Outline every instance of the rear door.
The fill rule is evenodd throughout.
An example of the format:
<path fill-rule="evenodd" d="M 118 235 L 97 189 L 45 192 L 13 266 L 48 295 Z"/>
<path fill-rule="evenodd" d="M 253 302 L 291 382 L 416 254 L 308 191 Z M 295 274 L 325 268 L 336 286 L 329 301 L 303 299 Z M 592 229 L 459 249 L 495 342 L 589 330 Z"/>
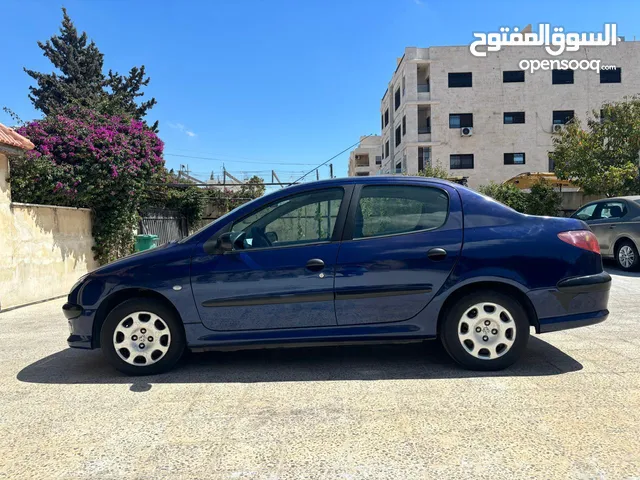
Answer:
<path fill-rule="evenodd" d="M 335 284 L 337 323 L 341 325 L 365 324 L 403 321 L 412 318 L 424 308 L 446 281 L 460 253 L 463 234 L 461 204 L 457 191 L 449 185 L 419 183 L 391 184 L 368 184 L 356 187 L 350 207 L 342 243 L 336 263 Z"/>

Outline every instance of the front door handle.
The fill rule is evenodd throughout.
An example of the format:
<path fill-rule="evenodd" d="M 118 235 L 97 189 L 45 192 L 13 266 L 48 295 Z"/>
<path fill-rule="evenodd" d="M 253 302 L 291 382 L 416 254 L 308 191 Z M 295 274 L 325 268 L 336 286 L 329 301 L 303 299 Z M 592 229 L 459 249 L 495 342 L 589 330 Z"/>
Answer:
<path fill-rule="evenodd" d="M 322 270 L 325 266 L 325 262 L 321 259 L 315 258 L 309 260 L 306 265 L 306 269 L 313 271 L 318 271 Z"/>
<path fill-rule="evenodd" d="M 614 226 L 613 224 L 609 226 L 609 229 L 614 229 L 615 228 L 615 224 Z"/>
<path fill-rule="evenodd" d="M 427 254 L 428 258 L 434 261 L 440 261 L 445 259 L 447 255 L 447 253 L 445 249 L 441 248 L 433 248 L 429 250 Z"/>

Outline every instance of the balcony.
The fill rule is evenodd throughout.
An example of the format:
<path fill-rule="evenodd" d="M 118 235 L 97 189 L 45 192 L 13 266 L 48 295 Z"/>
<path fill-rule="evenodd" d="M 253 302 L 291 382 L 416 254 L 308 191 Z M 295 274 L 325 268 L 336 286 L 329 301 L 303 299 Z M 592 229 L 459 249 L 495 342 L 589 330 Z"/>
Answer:
<path fill-rule="evenodd" d="M 430 89 L 430 85 L 428 84 L 418 84 L 417 88 L 418 92 L 417 97 L 418 102 L 428 102 L 431 100 Z"/>

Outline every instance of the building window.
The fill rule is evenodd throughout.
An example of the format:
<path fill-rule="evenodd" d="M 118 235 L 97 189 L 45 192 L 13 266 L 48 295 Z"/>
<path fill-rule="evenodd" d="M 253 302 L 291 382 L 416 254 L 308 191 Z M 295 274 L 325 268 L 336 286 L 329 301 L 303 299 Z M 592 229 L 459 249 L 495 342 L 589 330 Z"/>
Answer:
<path fill-rule="evenodd" d="M 388 139 L 385 143 L 385 157 L 386 159 L 389 155 L 389 143 Z"/>
<path fill-rule="evenodd" d="M 384 114 L 384 127 L 386 127 L 388 125 L 389 121 L 389 110 L 387 109 Z"/>
<path fill-rule="evenodd" d="M 426 147 L 418 147 L 418 173 L 424 170 L 426 165 L 431 165 L 430 156 L 430 148 Z"/>
<path fill-rule="evenodd" d="M 466 72 L 464 73 L 448 73 L 448 84 L 449 88 L 455 88 L 472 87 L 472 72 Z"/>
<path fill-rule="evenodd" d="M 551 156 L 549 156 L 548 159 L 548 171 L 550 172 L 554 172 L 555 170 L 555 162 Z"/>
<path fill-rule="evenodd" d="M 402 96 L 406 95 L 405 94 L 405 92 L 406 86 L 405 78 L 403 75 L 402 80 Z"/>
<path fill-rule="evenodd" d="M 396 147 L 400 145 L 401 141 L 401 136 L 402 138 L 401 131 L 401 126 L 398 126 L 395 131 L 395 145 Z"/>
<path fill-rule="evenodd" d="M 621 68 L 616 68 L 612 70 L 600 70 L 600 83 L 621 83 Z"/>
<path fill-rule="evenodd" d="M 375 160 L 376 165 L 381 165 L 382 163 L 382 156 L 377 156 L 376 155 Z"/>
<path fill-rule="evenodd" d="M 401 103 L 401 95 L 400 88 L 398 88 L 395 92 L 395 109 L 396 111 L 399 107 Z"/>
<path fill-rule="evenodd" d="M 525 163 L 525 153 L 505 153 L 504 156 L 504 164 L 507 165 L 524 165 Z"/>
<path fill-rule="evenodd" d="M 449 128 L 456 128 L 473 127 L 473 114 L 467 113 L 463 114 L 449 114 Z"/>
<path fill-rule="evenodd" d="M 384 129 L 384 115 L 381 115 L 381 128 Z"/>
<path fill-rule="evenodd" d="M 505 112 L 504 114 L 504 118 L 503 120 L 504 124 L 524 124 L 525 122 L 525 112 Z"/>
<path fill-rule="evenodd" d="M 553 125 L 563 125 L 568 123 L 573 120 L 574 116 L 574 110 L 569 110 L 565 111 L 553 111 Z"/>
<path fill-rule="evenodd" d="M 552 84 L 574 84 L 574 70 L 568 69 L 565 70 L 561 69 L 553 69 L 552 72 Z"/>
<path fill-rule="evenodd" d="M 395 169 L 395 173 L 402 173 L 402 164 L 400 161 L 398 164 L 397 162 Z"/>
<path fill-rule="evenodd" d="M 517 83 L 525 81 L 525 74 L 524 70 L 517 70 L 515 71 L 503 71 L 503 83 Z"/>
<path fill-rule="evenodd" d="M 403 116 L 402 123 L 402 134 L 403 136 L 406 135 L 406 116 Z"/>
<path fill-rule="evenodd" d="M 450 157 L 450 169 L 474 169 L 474 154 L 451 154 Z"/>

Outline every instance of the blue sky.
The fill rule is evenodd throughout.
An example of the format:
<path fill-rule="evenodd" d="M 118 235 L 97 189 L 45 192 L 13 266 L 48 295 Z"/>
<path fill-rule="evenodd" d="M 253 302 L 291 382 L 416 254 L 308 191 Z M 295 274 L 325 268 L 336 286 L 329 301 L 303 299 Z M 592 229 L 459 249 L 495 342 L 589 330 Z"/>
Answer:
<path fill-rule="evenodd" d="M 124 72 L 134 65 L 144 64 L 153 81 L 145 92 L 159 101 L 149 115 L 149 121 L 159 120 L 168 167 L 177 169 L 180 164 L 188 164 L 191 171 L 204 178 L 212 171 L 219 175 L 223 164 L 234 175 L 264 175 L 268 182 L 273 168 L 284 182 L 322 162 L 358 140 L 361 135 L 379 132 L 379 102 L 395 68 L 395 60 L 407 46 L 468 45 L 474 31 L 496 31 L 501 26 L 521 26 L 545 22 L 563 26 L 570 31 L 601 31 L 604 22 L 618 23 L 618 35 L 639 37 L 640 2 L 633 1 L 435 1 L 431 0 L 218 1 L 66 0 L 62 4 L 51 0 L 31 1 L 3 0 L 2 17 L 20 21 L 4 22 L 0 34 L 4 46 L 0 74 L 0 107 L 8 106 L 26 120 L 39 117 L 27 97 L 31 80 L 21 68 L 51 72 L 51 66 L 36 44 L 57 32 L 61 19 L 60 7 L 64 4 L 79 30 L 85 30 L 105 55 L 105 68 Z M 346 176 L 348 152 L 333 160 L 335 175 Z M 0 122 L 11 125 L 11 119 L 0 110 Z M 328 167 L 320 169 L 322 179 L 329 175 Z M 206 158 L 186 158 L 177 155 Z"/>

